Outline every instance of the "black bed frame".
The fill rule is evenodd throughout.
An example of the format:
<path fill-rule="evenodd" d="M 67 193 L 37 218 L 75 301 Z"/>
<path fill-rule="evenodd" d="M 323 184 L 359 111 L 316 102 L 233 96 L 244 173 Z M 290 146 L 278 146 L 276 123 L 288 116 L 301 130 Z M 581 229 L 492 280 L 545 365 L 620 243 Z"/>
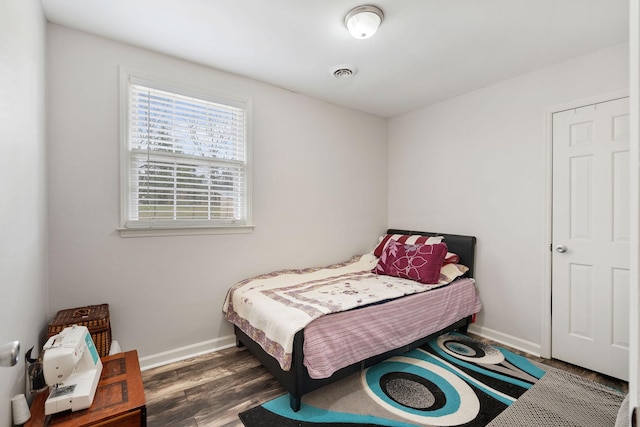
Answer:
<path fill-rule="evenodd" d="M 255 342 L 234 324 L 234 330 L 238 346 L 246 346 L 251 353 L 272 373 L 290 395 L 290 404 L 292 409 L 297 412 L 300 408 L 303 395 L 335 381 L 374 365 L 393 356 L 402 354 L 424 344 L 435 337 L 454 330 L 465 332 L 471 321 L 471 315 L 437 332 L 424 337 L 400 348 L 392 350 L 340 369 L 328 378 L 320 379 L 311 379 L 303 362 L 303 352 L 304 330 L 299 331 L 294 338 L 291 368 L 287 371 L 282 370 L 277 360 L 265 352 L 260 345 Z M 466 277 L 473 277 L 476 239 L 475 237 L 441 233 L 388 229 L 387 234 L 404 234 L 432 236 L 443 236 L 450 252 L 456 253 L 460 258 L 460 262 L 470 268 Z"/>

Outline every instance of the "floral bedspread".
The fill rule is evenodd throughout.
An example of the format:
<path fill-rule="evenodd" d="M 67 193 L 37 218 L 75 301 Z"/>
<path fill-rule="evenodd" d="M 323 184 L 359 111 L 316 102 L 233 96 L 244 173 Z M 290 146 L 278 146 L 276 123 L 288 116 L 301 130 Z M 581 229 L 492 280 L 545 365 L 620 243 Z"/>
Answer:
<path fill-rule="evenodd" d="M 344 263 L 322 268 L 280 271 L 245 280 L 234 285 L 228 292 L 223 308 L 226 319 L 235 324 L 278 361 L 284 370 L 290 370 L 294 335 L 313 320 L 323 315 L 343 311 L 370 304 L 430 290 L 444 285 L 441 284 L 428 285 L 401 278 L 371 273 L 377 262 L 377 258 L 369 253 Z"/>

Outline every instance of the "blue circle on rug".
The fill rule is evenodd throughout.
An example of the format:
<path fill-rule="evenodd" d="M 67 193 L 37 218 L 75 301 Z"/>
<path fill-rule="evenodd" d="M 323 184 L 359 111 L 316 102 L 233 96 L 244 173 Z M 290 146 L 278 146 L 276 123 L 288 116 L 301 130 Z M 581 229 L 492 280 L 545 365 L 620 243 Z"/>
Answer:
<path fill-rule="evenodd" d="M 476 346 L 472 345 L 468 345 L 460 342 L 452 341 L 448 341 L 444 343 L 444 346 L 453 352 L 457 354 L 469 357 L 483 357 L 485 353 L 482 349 Z"/>
<path fill-rule="evenodd" d="M 505 359 L 504 354 L 498 349 L 487 343 L 485 343 L 463 335 L 451 334 L 438 337 L 436 345 L 446 353 L 458 359 L 470 362 L 492 365 L 496 365 L 502 363 Z"/>

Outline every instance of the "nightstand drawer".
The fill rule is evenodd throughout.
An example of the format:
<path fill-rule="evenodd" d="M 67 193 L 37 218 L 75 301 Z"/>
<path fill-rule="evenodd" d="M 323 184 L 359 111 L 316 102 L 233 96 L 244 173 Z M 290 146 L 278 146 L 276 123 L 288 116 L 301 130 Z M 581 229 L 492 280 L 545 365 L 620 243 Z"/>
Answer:
<path fill-rule="evenodd" d="M 91 427 L 137 427 L 145 425 L 143 421 L 143 413 L 141 409 L 125 414 L 114 417 L 91 425 Z"/>

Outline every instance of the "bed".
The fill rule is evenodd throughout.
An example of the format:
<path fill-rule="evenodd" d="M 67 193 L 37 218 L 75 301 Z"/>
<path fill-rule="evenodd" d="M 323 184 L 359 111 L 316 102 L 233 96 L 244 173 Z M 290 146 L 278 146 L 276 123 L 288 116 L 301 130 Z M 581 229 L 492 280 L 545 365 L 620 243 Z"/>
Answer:
<path fill-rule="evenodd" d="M 276 272 L 239 282 L 229 290 L 223 308 L 226 318 L 233 324 L 238 346 L 245 346 L 273 374 L 290 396 L 290 405 L 294 411 L 299 410 L 303 395 L 395 355 L 401 354 L 425 343 L 434 337 L 454 330 L 465 331 L 481 306 L 473 280 L 476 237 L 442 233 L 389 229 L 385 237 L 373 253 L 331 267 Z M 426 285 L 406 277 L 400 278 L 374 273 L 389 252 L 409 235 L 407 243 L 428 243 L 412 247 L 432 248 L 442 246 L 436 243 L 441 236 L 446 247 L 443 263 L 456 272 L 449 277 L 440 270 L 438 283 Z M 300 283 L 304 283 L 304 292 L 300 291 Z"/>

